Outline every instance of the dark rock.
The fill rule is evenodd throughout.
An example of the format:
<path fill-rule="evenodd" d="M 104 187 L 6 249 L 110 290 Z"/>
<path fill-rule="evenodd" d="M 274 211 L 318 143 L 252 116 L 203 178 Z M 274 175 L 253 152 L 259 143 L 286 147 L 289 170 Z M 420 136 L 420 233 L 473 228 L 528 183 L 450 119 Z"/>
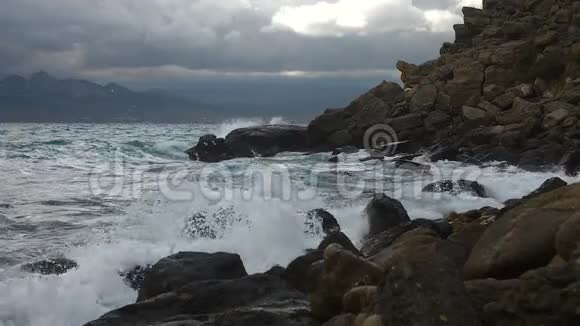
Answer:
<path fill-rule="evenodd" d="M 443 180 L 445 181 L 440 181 L 430 184 L 423 188 L 423 192 L 433 192 L 437 193 L 446 192 L 451 194 L 456 195 L 463 192 L 468 192 L 475 196 L 483 198 L 488 198 L 487 193 L 485 189 L 482 185 L 475 181 L 461 180 L 456 181 L 450 180 Z"/>
<path fill-rule="evenodd" d="M 316 209 L 309 211 L 306 215 L 306 230 L 308 234 L 312 234 L 316 235 L 320 233 L 320 230 L 326 234 L 330 234 L 341 230 L 339 223 L 333 215 L 327 211 L 323 209 Z"/>
<path fill-rule="evenodd" d="M 73 269 L 78 268 L 78 264 L 74 261 L 66 258 L 54 258 L 23 265 L 21 266 L 21 270 L 25 272 L 44 275 L 59 275 L 64 274 Z"/>
<path fill-rule="evenodd" d="M 408 233 L 397 241 L 393 248 L 386 249 L 390 252 L 384 258 L 384 266 L 388 266 L 388 271 L 385 275 L 385 279 L 379 288 L 378 299 L 375 310 L 382 318 L 385 325 L 454 325 L 459 326 L 472 325 L 477 326 L 481 325 L 477 313 L 468 296 L 459 270 L 455 263 L 439 251 L 438 243 L 442 241 L 433 233 L 416 232 L 416 230 Z"/>
<path fill-rule="evenodd" d="M 324 250 L 332 244 L 336 244 L 341 245 L 345 249 L 352 252 L 357 255 L 362 255 L 359 251 L 349 238 L 342 232 L 338 231 L 332 232 L 327 234 L 327 235 L 319 245 L 318 250 Z"/>
<path fill-rule="evenodd" d="M 572 176 L 578 176 L 578 175 L 580 171 L 580 151 L 577 151 L 567 154 L 564 160 L 564 168 L 567 175 Z"/>
<path fill-rule="evenodd" d="M 284 278 L 286 271 L 286 269 L 278 265 L 275 265 L 263 274 L 275 276 L 282 278 Z"/>
<path fill-rule="evenodd" d="M 375 194 L 367 206 L 365 210 L 368 219 L 369 227 L 369 236 L 376 235 L 397 226 L 402 223 L 409 222 L 410 220 L 406 210 L 400 202 L 383 194 Z"/>
<path fill-rule="evenodd" d="M 9 204 L 0 204 L 0 208 L 5 209 L 9 209 L 13 208 L 13 206 Z"/>
<path fill-rule="evenodd" d="M 339 160 L 338 156 L 333 156 L 327 161 L 330 163 L 338 163 L 339 161 Z"/>
<path fill-rule="evenodd" d="M 119 274 L 123 279 L 124 283 L 132 289 L 137 291 L 141 289 L 143 285 L 146 271 L 152 266 L 150 264 L 145 266 L 137 266 L 129 270 L 120 272 Z"/>
<path fill-rule="evenodd" d="M 446 146 L 448 147 L 443 147 L 435 150 L 431 153 L 430 158 L 431 162 L 436 162 L 444 160 L 453 161 L 457 161 L 459 156 L 461 152 L 459 150 L 456 146 Z"/>
<path fill-rule="evenodd" d="M 196 281 L 208 280 L 231 279 L 243 277 L 247 275 L 243 264 L 239 256 L 235 254 L 221 253 L 207 254 L 209 253 L 181 252 L 180 253 L 170 256 L 161 260 L 146 271 L 143 285 L 139 292 L 138 301 L 143 301 L 161 294 L 176 290 L 188 283 Z"/>
<path fill-rule="evenodd" d="M 205 162 L 219 162 L 225 160 L 231 159 L 234 157 L 229 146 L 225 144 L 225 139 L 221 138 L 218 138 L 214 135 L 203 135 L 199 140 L 196 146 L 190 149 L 186 153 L 189 155 L 190 159 L 195 161 L 197 160 Z"/>
<path fill-rule="evenodd" d="M 298 257 L 291 262 L 287 267 L 283 278 L 285 279 L 297 289 L 300 291 L 305 293 L 312 290 L 315 285 L 309 282 L 309 274 L 311 266 L 316 262 L 323 260 L 323 250 L 313 250 L 299 257 Z"/>
<path fill-rule="evenodd" d="M 405 223 L 402 223 L 381 233 L 368 237 L 364 242 L 361 248 L 361 252 L 367 257 L 371 257 L 377 254 L 381 251 L 389 247 L 403 235 L 408 232 L 420 228 L 426 228 L 435 231 L 443 240 L 450 236 L 453 231 L 452 227 L 445 221 L 437 221 L 422 219 L 416 219 Z"/>
<path fill-rule="evenodd" d="M 333 156 L 338 155 L 342 153 L 347 154 L 353 154 L 358 152 L 360 150 L 356 147 L 352 146 L 343 146 L 345 147 L 340 147 L 334 150 L 332 153 Z"/>
<path fill-rule="evenodd" d="M 87 326 L 131 326 L 168 325 L 172 321 L 186 321 L 186 325 L 195 325 L 195 321 L 204 322 L 200 325 L 248 325 L 270 325 L 303 326 L 317 325 L 309 316 L 308 304 L 303 294 L 294 289 L 285 281 L 275 276 L 259 274 L 232 280 L 218 280 L 194 281 L 174 291 L 140 302 L 117 309 L 86 325 Z"/>
<path fill-rule="evenodd" d="M 236 158 L 245 158 L 259 156 L 271 157 L 281 152 L 292 151 L 309 151 L 305 127 L 285 125 L 268 125 L 254 127 L 237 129 L 228 134 L 225 139 L 218 138 L 214 135 L 208 135 L 201 137 L 196 146 L 189 150 L 187 152 L 191 159 L 206 162 L 216 162 Z"/>
<path fill-rule="evenodd" d="M 557 177 L 555 177 L 545 181 L 540 187 L 529 194 L 525 196 L 520 199 L 512 199 L 505 202 L 506 209 L 512 208 L 528 200 L 548 192 L 564 187 L 568 185 L 565 181 Z"/>

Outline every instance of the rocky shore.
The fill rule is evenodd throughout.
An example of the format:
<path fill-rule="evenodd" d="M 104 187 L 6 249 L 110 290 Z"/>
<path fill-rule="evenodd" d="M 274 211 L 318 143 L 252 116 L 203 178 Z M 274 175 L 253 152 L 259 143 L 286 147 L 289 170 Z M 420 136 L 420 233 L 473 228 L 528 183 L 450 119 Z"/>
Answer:
<path fill-rule="evenodd" d="M 130 285 L 139 291 L 137 302 L 111 312 L 84 326 L 255 326 L 266 325 L 293 326 L 425 326 L 580 325 L 580 184 L 568 185 L 558 178 L 547 180 L 540 188 L 524 197 L 508 200 L 502 209 L 484 207 L 478 210 L 451 214 L 438 221 L 415 219 L 398 200 L 376 193 L 365 210 L 369 231 L 363 243 L 352 243 L 333 216 L 324 210 L 311 211 L 308 221 L 324 231 L 325 240 L 284 267 L 277 266 L 260 274 L 248 275 L 240 257 L 234 253 L 209 253 L 181 252 L 149 266 L 141 266 L 125 275 Z M 284 151 L 347 151 L 364 147 L 365 134 L 376 124 L 384 124 L 395 130 L 400 142 L 395 153 L 426 154 L 434 161 L 451 160 L 476 164 L 488 161 L 502 161 L 532 170 L 562 165 L 570 176 L 578 174 L 580 163 L 580 2 L 563 0 L 483 0 L 483 9 L 464 8 L 465 24 L 455 25 L 456 42 L 443 44 L 440 58 L 420 65 L 398 62 L 404 86 L 385 81 L 344 108 L 327 110 L 307 126 L 265 126 L 235 130 L 224 139 L 207 134 L 188 153 L 193 160 L 216 162 L 240 157 L 271 156 Z M 485 198 L 485 188 L 472 180 L 442 181 L 426 186 L 424 192 L 468 192 Z"/>
<path fill-rule="evenodd" d="M 191 158 L 210 162 L 239 157 L 258 155 L 270 156 L 282 151 L 329 151 L 346 146 L 364 147 L 365 135 L 373 126 L 385 124 L 393 129 L 400 143 L 392 154 L 403 153 L 425 153 L 434 161 L 451 160 L 477 164 L 489 161 L 503 161 L 532 171 L 562 164 L 572 176 L 580 170 L 580 20 L 580 3 L 570 0 L 483 0 L 483 9 L 463 8 L 464 24 L 454 26 L 456 37 L 454 42 L 443 44 L 440 58 L 418 65 L 401 61 L 397 63 L 403 85 L 385 81 L 344 108 L 327 110 L 309 124 L 304 135 L 301 131 L 297 141 L 289 147 L 287 133 L 272 133 L 265 135 L 262 131 L 265 127 L 254 128 L 253 132 L 263 134 L 239 154 L 226 144 L 241 131 L 236 131 L 225 139 L 208 142 L 209 136 L 201 139 L 198 145 L 189 151 Z M 281 144 L 262 146 L 265 138 L 269 144 Z"/>
<path fill-rule="evenodd" d="M 181 252 L 163 259 L 151 266 L 134 270 L 140 275 L 140 282 L 134 283 L 135 275 L 128 279 L 128 284 L 136 287 L 139 294 L 137 302 L 109 313 L 84 326 L 190 326 L 233 325 L 325 326 L 470 325 L 580 325 L 580 185 L 568 185 L 560 179 L 551 179 L 531 194 L 521 199 L 514 199 L 502 210 L 487 208 L 459 214 L 453 213 L 439 221 L 412 219 L 401 203 L 382 194 L 374 195 L 365 211 L 370 230 L 363 243 L 356 247 L 342 231 L 339 224 L 331 214 L 321 209 L 310 212 L 308 222 L 323 230 L 325 237 L 318 247 L 307 251 L 286 267 L 276 266 L 261 274 L 248 275 L 240 256 L 232 253 Z"/>

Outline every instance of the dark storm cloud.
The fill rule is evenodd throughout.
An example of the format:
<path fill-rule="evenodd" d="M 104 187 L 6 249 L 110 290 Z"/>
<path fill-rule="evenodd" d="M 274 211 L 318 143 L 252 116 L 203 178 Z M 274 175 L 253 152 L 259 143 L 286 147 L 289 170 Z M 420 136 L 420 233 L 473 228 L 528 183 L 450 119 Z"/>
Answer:
<path fill-rule="evenodd" d="M 152 75 L 156 69 L 163 69 L 168 74 L 179 71 L 248 74 L 292 71 L 335 72 L 385 70 L 391 69 L 398 58 L 416 62 L 435 56 L 441 41 L 452 38 L 449 22 L 455 19 L 459 0 L 368 0 L 377 4 L 365 11 L 350 13 L 356 4 L 353 0 L 320 1 L 316 0 L 154 0 L 147 1 L 125 0 L 3 0 L 0 17 L 0 73 L 25 73 L 42 69 L 61 74 L 107 76 L 116 74 L 149 71 Z M 316 17 L 327 15 L 329 11 L 336 11 L 336 17 L 331 15 L 326 21 L 318 22 Z M 366 24 L 359 26 L 358 15 L 366 19 Z M 429 17 L 425 15 L 425 10 L 434 10 Z"/>

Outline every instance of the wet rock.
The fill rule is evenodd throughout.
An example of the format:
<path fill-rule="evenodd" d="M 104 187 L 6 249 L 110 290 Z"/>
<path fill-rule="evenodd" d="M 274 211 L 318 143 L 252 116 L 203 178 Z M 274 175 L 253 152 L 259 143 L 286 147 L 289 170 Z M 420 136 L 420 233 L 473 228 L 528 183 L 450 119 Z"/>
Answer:
<path fill-rule="evenodd" d="M 575 214 L 577 210 L 577 199 L 580 194 L 580 185 L 572 185 L 552 191 L 531 199 L 502 214 L 485 232 L 474 248 L 464 269 L 465 276 L 469 279 L 474 279 L 491 277 L 499 279 L 505 279 L 517 277 L 528 270 L 544 266 L 549 263 L 556 253 L 555 238 L 560 226 Z"/>
<path fill-rule="evenodd" d="M 456 195 L 463 192 L 467 192 L 475 196 L 483 198 L 488 198 L 487 193 L 484 186 L 475 181 L 463 180 L 459 180 L 455 181 L 451 180 L 443 180 L 428 185 L 423 188 L 423 192 L 430 192 L 439 193 L 444 192 Z"/>
<path fill-rule="evenodd" d="M 320 231 L 324 232 L 325 234 L 329 234 L 341 230 L 339 223 L 333 215 L 327 211 L 323 209 L 315 209 L 310 211 L 306 215 L 306 227 L 307 233 L 316 235 L 320 233 Z"/>
<path fill-rule="evenodd" d="M 565 181 L 557 177 L 555 177 L 547 180 L 537 189 L 520 199 L 515 199 L 509 200 L 504 203 L 506 207 L 505 209 L 509 209 L 514 207 L 524 202 L 529 199 L 533 198 L 548 192 L 564 187 L 568 185 Z"/>
<path fill-rule="evenodd" d="M 146 271 L 143 285 L 139 292 L 138 301 L 143 301 L 161 294 L 173 291 L 191 282 L 197 281 L 208 280 L 231 279 L 243 277 L 247 275 L 243 264 L 239 256 L 235 254 L 221 253 L 216 253 L 212 254 L 196 252 L 180 252 L 180 253 L 170 256 L 159 261 Z"/>
<path fill-rule="evenodd" d="M 378 234 L 397 226 L 402 223 L 409 222 L 410 220 L 406 210 L 400 202 L 383 194 L 375 194 L 367 206 L 365 210 L 368 219 L 369 227 L 369 234 L 370 236 Z"/>
<path fill-rule="evenodd" d="M 21 270 L 25 272 L 36 274 L 47 275 L 59 275 L 64 274 L 71 270 L 78 268 L 78 264 L 74 261 L 66 258 L 52 258 L 54 259 L 49 259 L 27 264 L 21 266 Z"/>
<path fill-rule="evenodd" d="M 326 321 L 338 314 L 342 311 L 343 298 L 346 293 L 353 288 L 366 285 L 378 285 L 381 281 L 383 277 L 383 270 L 374 264 L 366 260 L 335 244 L 334 244 L 325 249 L 324 256 L 323 270 L 316 288 L 310 295 L 311 309 L 314 316 L 322 321 Z"/>
<path fill-rule="evenodd" d="M 306 133 L 306 128 L 298 126 L 282 125 L 268 125 L 255 127 L 236 129 L 229 134 L 224 138 L 218 138 L 214 135 L 206 135 L 201 137 L 196 146 L 187 151 L 190 159 L 206 162 L 218 162 L 235 158 L 245 158 L 259 156 L 273 156 L 281 152 L 288 151 L 309 151 Z"/>
<path fill-rule="evenodd" d="M 211 134 L 200 137 L 196 146 L 190 149 L 186 152 L 191 160 L 197 161 L 197 160 L 205 162 L 218 162 L 230 159 L 234 157 L 229 146 L 225 144 L 225 139 L 221 138 Z"/>
<path fill-rule="evenodd" d="M 339 160 L 338 156 L 333 156 L 327 161 L 330 163 L 338 163 L 339 161 Z"/>
<path fill-rule="evenodd" d="M 580 170 L 580 151 L 576 151 L 567 154 L 564 159 L 564 163 L 563 163 L 566 174 L 570 176 L 576 176 L 579 174 Z"/>
<path fill-rule="evenodd" d="M 388 249 L 390 254 L 385 258 L 384 266 L 388 266 L 388 271 L 385 275 L 385 279 L 380 288 L 375 312 L 381 316 L 385 325 L 455 325 L 459 326 L 470 325 L 481 325 L 477 314 L 465 289 L 462 277 L 458 268 L 455 263 L 440 253 L 437 248 L 438 238 L 421 232 L 413 234 L 414 230 L 398 240 L 394 247 Z"/>
<path fill-rule="evenodd" d="M 0 204 L 0 208 L 5 209 L 9 209 L 13 208 L 13 206 L 9 204 Z"/>
<path fill-rule="evenodd" d="M 403 223 L 373 236 L 368 237 L 362 244 L 361 251 L 366 257 L 372 257 L 390 246 L 403 235 L 408 232 L 419 228 L 423 228 L 432 230 L 438 234 L 442 239 L 446 239 L 453 231 L 452 227 L 445 221 L 436 221 L 424 219 L 417 219 Z"/>
<path fill-rule="evenodd" d="M 122 277 L 124 282 L 132 289 L 137 291 L 141 289 L 143 285 L 146 271 L 152 266 L 150 265 L 143 266 L 137 266 L 131 269 L 123 271 L 118 274 Z"/>
<path fill-rule="evenodd" d="M 188 325 L 197 325 L 193 322 L 202 322 L 202 325 L 273 325 L 296 326 L 316 325 L 315 321 L 309 316 L 308 304 L 303 294 L 294 289 L 285 281 L 275 276 L 260 274 L 231 280 L 217 280 L 193 281 L 182 287 L 171 292 L 134 304 L 123 307 L 106 314 L 97 320 L 86 324 L 86 326 L 147 326 L 173 322 L 178 325 L 182 321 Z"/>
<path fill-rule="evenodd" d="M 287 280 L 295 288 L 302 292 L 306 293 L 314 288 L 316 284 L 310 281 L 310 269 L 313 264 L 323 259 L 323 250 L 312 250 L 290 262 L 285 271 L 283 278 Z"/>
<path fill-rule="evenodd" d="M 319 245 L 318 250 L 324 250 L 332 244 L 336 244 L 341 245 L 345 249 L 352 252 L 357 255 L 362 255 L 359 251 L 349 238 L 342 232 L 338 231 L 333 231 L 335 232 L 328 233 L 321 243 Z"/>

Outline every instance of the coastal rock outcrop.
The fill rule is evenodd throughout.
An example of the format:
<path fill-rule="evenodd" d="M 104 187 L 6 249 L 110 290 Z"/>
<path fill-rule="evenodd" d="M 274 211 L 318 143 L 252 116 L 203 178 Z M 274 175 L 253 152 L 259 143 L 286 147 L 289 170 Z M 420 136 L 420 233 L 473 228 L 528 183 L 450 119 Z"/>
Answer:
<path fill-rule="evenodd" d="M 205 162 L 217 162 L 237 158 L 249 158 L 258 156 L 267 157 L 274 156 L 280 152 L 297 151 L 309 151 L 306 129 L 305 127 L 288 125 L 266 125 L 253 127 L 236 129 L 230 133 L 224 138 L 219 138 L 214 135 L 206 135 L 201 137 L 196 145 L 186 152 L 189 156 L 191 160 L 197 160 Z"/>
<path fill-rule="evenodd" d="M 405 91 L 396 84 L 384 82 L 342 109 L 327 110 L 308 125 L 308 137 L 312 146 L 318 148 L 333 148 L 346 145 L 361 146 L 365 144 L 365 132 L 374 126 L 389 125 L 395 132 L 399 141 L 393 154 L 400 152 L 413 153 L 420 149 L 433 153 L 432 160 L 447 159 L 479 163 L 489 161 L 503 161 L 533 170 L 560 164 L 565 165 L 571 176 L 578 172 L 578 155 L 573 156 L 580 144 L 580 27 L 577 19 L 580 14 L 580 7 L 575 1 L 554 0 L 550 1 L 483 1 L 483 9 L 463 7 L 464 23 L 455 25 L 455 42 L 442 45 L 440 58 L 418 65 L 400 61 L 396 65 L 400 72 Z"/>
<path fill-rule="evenodd" d="M 464 269 L 465 276 L 469 279 L 474 279 L 492 277 L 498 279 L 507 279 L 517 277 L 528 270 L 541 267 L 547 265 L 557 253 L 555 243 L 556 235 L 562 224 L 572 218 L 580 208 L 578 198 L 580 198 L 580 185 L 576 184 L 558 189 L 533 198 L 501 214 L 494 223 L 489 226 L 475 246 Z"/>

